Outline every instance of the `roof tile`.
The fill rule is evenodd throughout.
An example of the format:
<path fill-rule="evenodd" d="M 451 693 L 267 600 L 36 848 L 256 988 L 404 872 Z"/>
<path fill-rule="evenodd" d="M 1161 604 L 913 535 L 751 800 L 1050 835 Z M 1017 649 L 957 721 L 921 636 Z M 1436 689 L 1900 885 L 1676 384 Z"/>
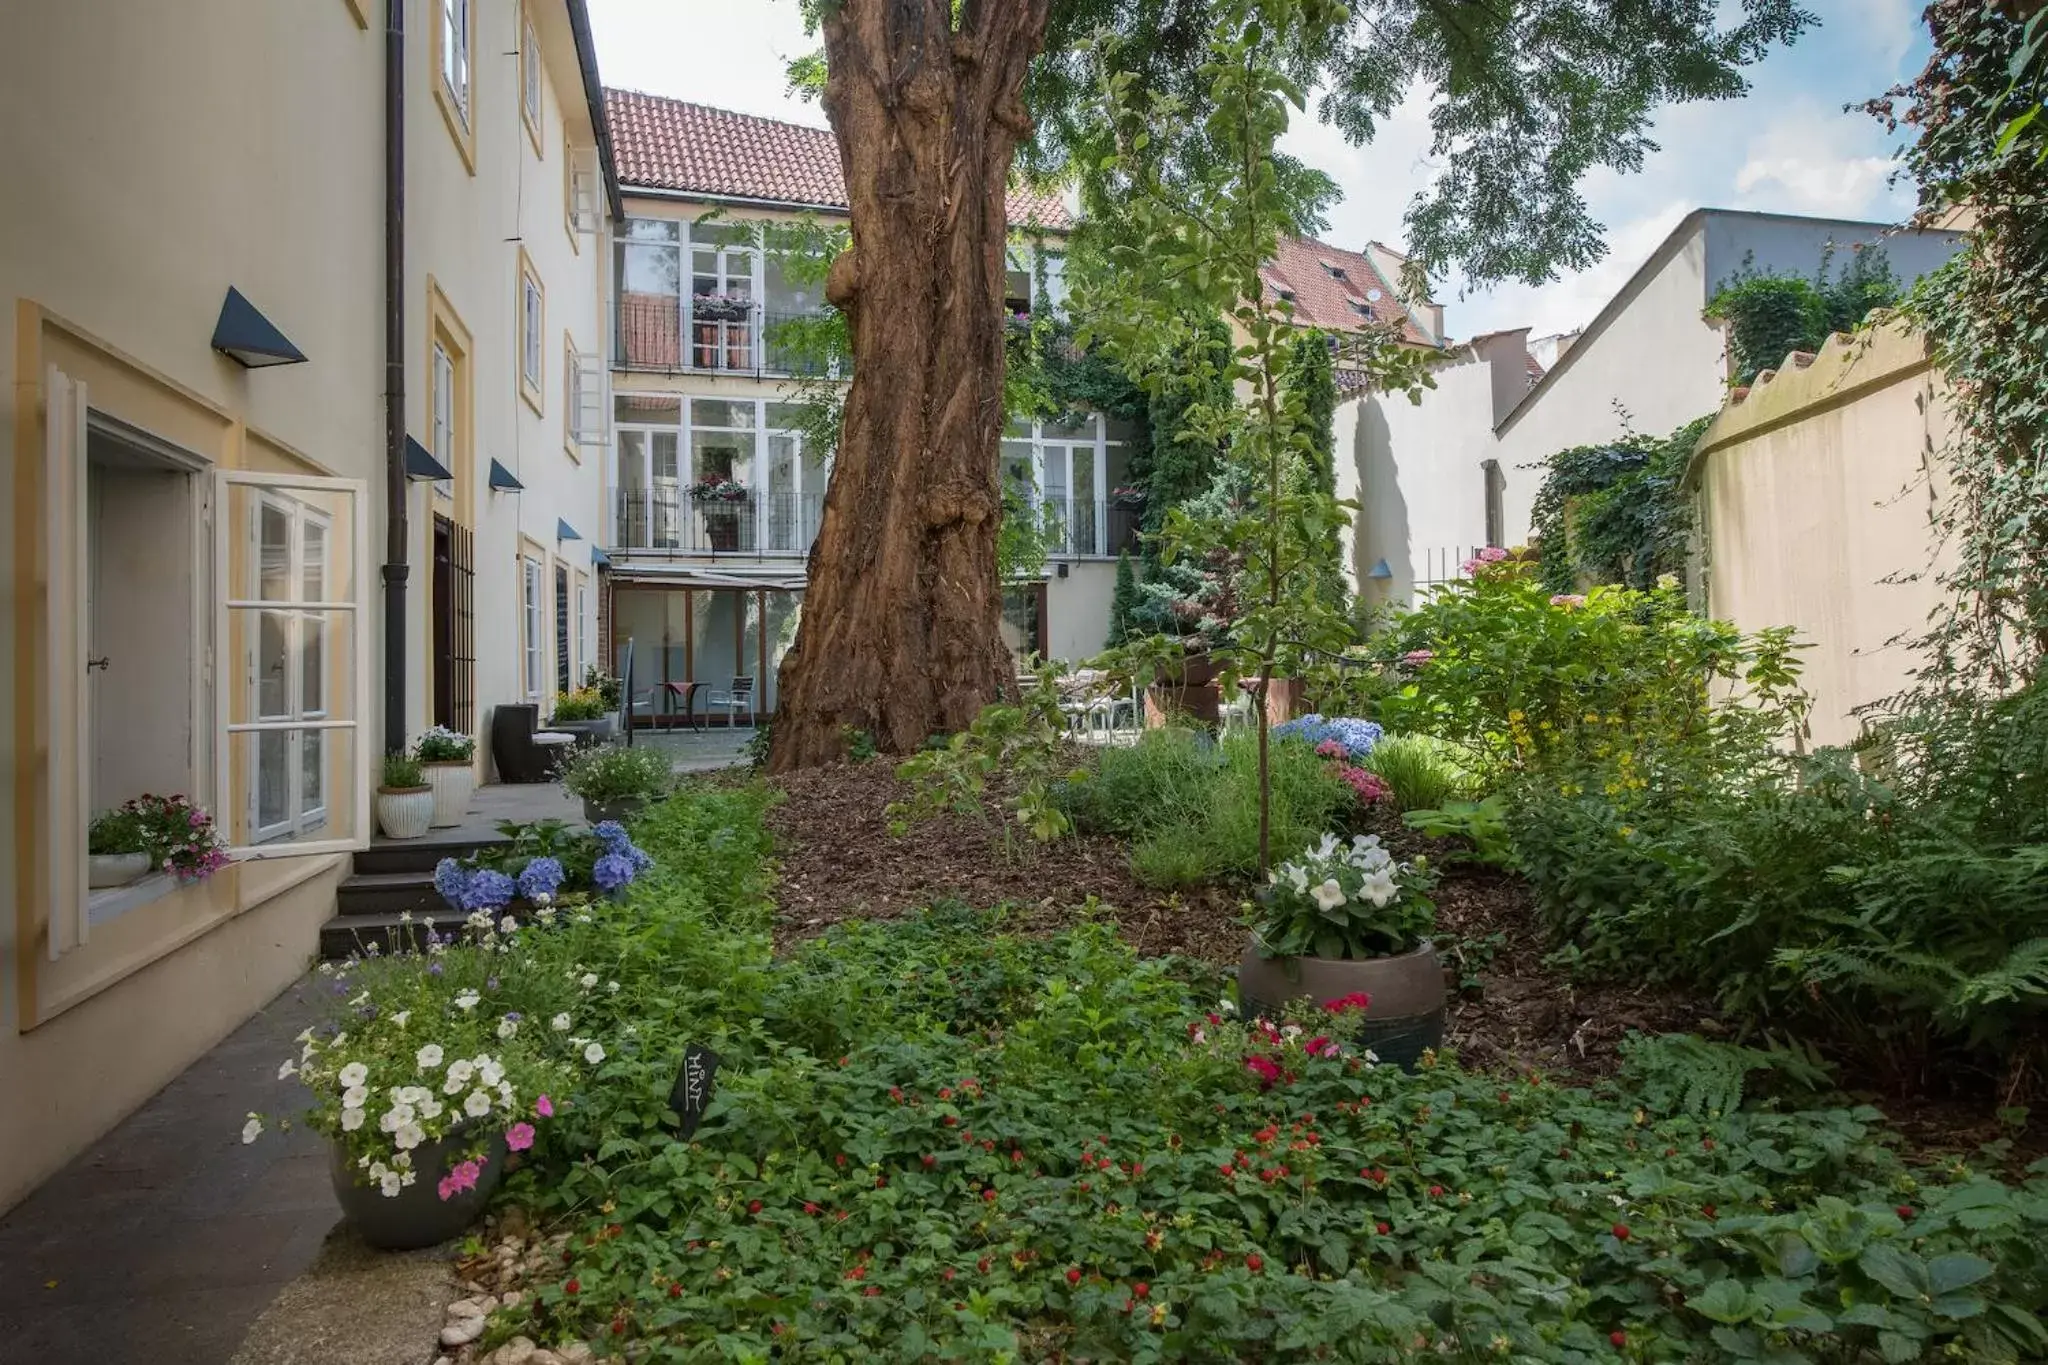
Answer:
<path fill-rule="evenodd" d="M 1291 293 L 1296 322 L 1334 332 L 1354 331 L 1398 320 L 1402 340 L 1417 345 L 1436 345 L 1441 340 L 1426 333 L 1369 256 L 1306 238 L 1282 238 L 1272 261 L 1261 272 L 1269 289 Z"/>

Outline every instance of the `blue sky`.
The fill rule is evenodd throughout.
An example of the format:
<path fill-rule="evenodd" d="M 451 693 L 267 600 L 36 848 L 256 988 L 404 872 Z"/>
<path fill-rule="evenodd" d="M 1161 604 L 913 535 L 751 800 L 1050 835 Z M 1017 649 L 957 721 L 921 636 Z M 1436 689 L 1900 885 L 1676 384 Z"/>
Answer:
<path fill-rule="evenodd" d="M 1920 69 L 1928 50 L 1918 0 L 1804 0 L 1821 25 L 1751 70 L 1751 93 L 1739 100 L 1667 109 L 1656 120 L 1659 149 L 1637 175 L 1594 174 L 1583 191 L 1604 228 L 1609 255 L 1594 268 L 1539 287 L 1508 285 L 1461 297 L 1457 279 L 1444 280 L 1437 289 L 1454 337 L 1526 324 L 1540 334 L 1570 329 L 1588 321 L 1688 210 L 1702 205 L 1897 221 L 1912 207 L 1910 187 L 1889 183 L 1895 145 L 1872 119 L 1841 107 L 1867 99 Z M 605 82 L 747 112 L 823 126 L 823 112 L 784 93 L 782 61 L 807 49 L 795 0 L 588 0 Z M 1329 240 L 1355 248 L 1371 237 L 1398 246 L 1406 203 L 1431 178 L 1425 105 L 1418 91 L 1365 149 L 1348 146 L 1335 132 L 1304 115 L 1287 134 L 1287 149 L 1336 177 L 1344 198 L 1330 213 Z"/>

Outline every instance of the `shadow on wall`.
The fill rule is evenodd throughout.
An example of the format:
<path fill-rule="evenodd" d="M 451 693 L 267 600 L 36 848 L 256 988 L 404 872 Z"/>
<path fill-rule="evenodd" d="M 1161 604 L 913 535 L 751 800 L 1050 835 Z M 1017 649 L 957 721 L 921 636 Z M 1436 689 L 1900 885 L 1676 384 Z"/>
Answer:
<path fill-rule="evenodd" d="M 1415 580 L 1408 509 L 1391 446 L 1391 434 L 1381 402 L 1370 398 L 1360 402 L 1351 451 L 1360 506 L 1352 539 L 1353 569 L 1360 599 L 1367 605 L 1380 606 L 1410 598 Z M 1371 573 L 1379 560 L 1385 559 L 1390 576 L 1375 579 Z"/>

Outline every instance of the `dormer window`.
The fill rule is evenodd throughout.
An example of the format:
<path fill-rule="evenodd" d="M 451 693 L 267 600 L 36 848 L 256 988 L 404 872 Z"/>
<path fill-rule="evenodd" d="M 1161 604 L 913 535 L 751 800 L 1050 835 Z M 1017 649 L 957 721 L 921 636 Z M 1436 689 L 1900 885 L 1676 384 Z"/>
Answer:
<path fill-rule="evenodd" d="M 1375 316 L 1371 304 L 1357 299 L 1349 299 L 1348 303 L 1353 312 L 1362 318 L 1370 320 Z"/>
<path fill-rule="evenodd" d="M 1318 262 L 1331 278 L 1342 281 L 1348 278 L 1344 268 L 1333 264 L 1327 261 Z"/>
<path fill-rule="evenodd" d="M 1277 296 L 1279 300 L 1291 303 L 1295 301 L 1296 296 L 1293 290 L 1286 288 L 1276 288 Z"/>

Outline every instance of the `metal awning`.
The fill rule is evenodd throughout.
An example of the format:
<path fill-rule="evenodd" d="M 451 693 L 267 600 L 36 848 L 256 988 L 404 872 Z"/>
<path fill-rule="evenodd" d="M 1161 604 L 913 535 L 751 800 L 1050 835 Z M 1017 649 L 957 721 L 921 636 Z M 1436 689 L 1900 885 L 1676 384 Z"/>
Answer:
<path fill-rule="evenodd" d="M 248 369 L 306 362 L 307 357 L 237 289 L 231 286 L 228 290 L 211 339 L 211 346 Z"/>
<path fill-rule="evenodd" d="M 523 491 L 524 486 L 499 460 L 493 459 L 490 464 L 488 486 L 494 491 L 517 493 Z"/>
<path fill-rule="evenodd" d="M 800 592 L 806 585 L 806 576 L 801 561 L 786 565 L 734 566 L 613 560 L 610 577 L 614 584 L 641 583 L 681 589 L 763 589 Z"/>
<path fill-rule="evenodd" d="M 419 442 L 408 435 L 405 439 L 405 470 L 407 479 L 415 481 L 437 481 L 453 479 L 453 473 Z"/>

